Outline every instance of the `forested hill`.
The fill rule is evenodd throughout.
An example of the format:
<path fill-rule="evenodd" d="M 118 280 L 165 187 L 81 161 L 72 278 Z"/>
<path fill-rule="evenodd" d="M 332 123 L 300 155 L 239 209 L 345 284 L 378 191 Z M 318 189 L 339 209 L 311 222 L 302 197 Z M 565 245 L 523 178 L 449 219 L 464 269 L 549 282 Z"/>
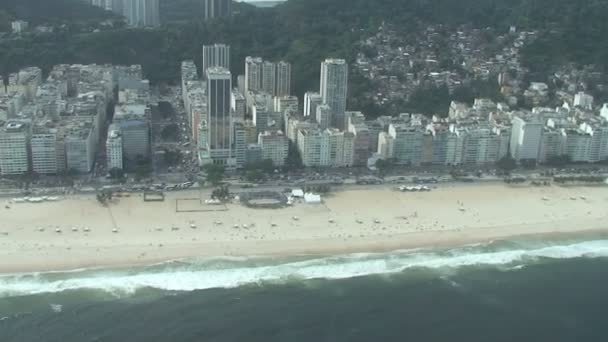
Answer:
<path fill-rule="evenodd" d="M 44 24 L 73 21 L 102 20 L 113 17 L 113 15 L 97 7 L 91 6 L 87 4 L 82 0 L 0 0 L 0 30 L 6 29 L 9 24 L 9 20 L 18 19 L 24 20 L 34 24 Z"/>
<path fill-rule="evenodd" d="M 0 63 L 4 74 L 26 65 L 39 65 L 47 68 L 56 63 L 138 63 L 143 65 L 147 75 L 153 81 L 174 81 L 178 79 L 179 62 L 184 59 L 199 60 L 201 43 L 224 42 L 233 45 L 232 61 L 233 73 L 242 72 L 245 55 L 259 55 L 266 58 L 286 58 L 294 64 L 294 80 L 297 93 L 318 87 L 319 61 L 328 56 L 344 57 L 352 60 L 354 43 L 362 37 L 373 33 L 383 21 L 394 23 L 406 34 L 427 24 L 441 23 L 449 26 L 467 24 L 477 27 L 491 27 L 502 33 L 512 24 L 521 29 L 535 29 L 541 32 L 539 39 L 525 50 L 524 61 L 541 77 L 557 65 L 568 62 L 596 64 L 608 70 L 608 1 L 604 0 L 321 0 L 290 0 L 273 8 L 263 9 L 244 4 L 235 5 L 236 14 L 231 18 L 204 23 L 200 21 L 200 0 L 161 0 L 161 9 L 164 25 L 156 30 L 115 29 L 97 33 L 62 35 L 39 37 L 33 36 L 15 40 L 5 40 L 0 43 Z M 49 18 L 53 21 L 99 18 L 109 14 L 86 5 L 78 0 L 1 0 L 0 5 L 0 17 L 21 18 L 37 23 Z"/>

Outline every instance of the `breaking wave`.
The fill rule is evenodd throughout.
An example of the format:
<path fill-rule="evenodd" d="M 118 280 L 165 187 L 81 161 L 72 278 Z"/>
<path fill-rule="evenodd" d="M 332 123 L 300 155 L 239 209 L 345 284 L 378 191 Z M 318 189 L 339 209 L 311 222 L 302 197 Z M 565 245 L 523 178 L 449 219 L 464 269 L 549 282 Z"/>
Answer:
<path fill-rule="evenodd" d="M 549 259 L 593 258 L 608 257 L 608 240 L 595 240 L 566 244 L 548 244 L 524 245 L 513 243 L 495 243 L 442 250 L 419 250 L 372 254 L 357 254 L 308 259 L 304 260 L 250 259 L 219 258 L 184 262 L 174 262 L 125 270 L 80 270 L 76 272 L 56 272 L 0 276 L 0 298 L 78 290 L 98 290 L 118 295 L 130 295 L 141 289 L 151 289 L 173 291 L 189 291 L 216 288 L 232 288 L 248 284 L 282 282 L 312 279 L 339 279 L 373 275 L 400 273 L 412 269 L 449 270 L 475 266 L 502 267 L 506 270 L 518 270 L 529 264 Z"/>

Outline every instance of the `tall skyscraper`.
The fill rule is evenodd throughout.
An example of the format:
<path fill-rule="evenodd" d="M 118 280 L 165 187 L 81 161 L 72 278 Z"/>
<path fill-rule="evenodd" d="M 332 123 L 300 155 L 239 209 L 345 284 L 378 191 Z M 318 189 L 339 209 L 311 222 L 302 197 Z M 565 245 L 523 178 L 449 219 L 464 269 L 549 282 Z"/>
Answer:
<path fill-rule="evenodd" d="M 274 96 L 276 87 L 276 64 L 272 62 L 268 61 L 264 61 L 262 65 L 262 83 L 261 90 L 266 92 Z"/>
<path fill-rule="evenodd" d="M 206 76 L 206 72 L 208 68 L 213 67 L 221 67 L 230 70 L 230 46 L 223 44 L 215 44 L 213 45 L 203 45 L 203 55 L 202 72 L 203 76 Z"/>
<path fill-rule="evenodd" d="M 323 101 L 323 103 L 329 105 L 332 111 L 332 126 L 341 130 L 344 130 L 346 125 L 344 115 L 346 108 L 348 81 L 348 66 L 345 60 L 341 59 L 326 59 L 321 65 L 321 70 L 320 91 Z"/>
<path fill-rule="evenodd" d="M 203 18 L 207 20 L 208 19 L 223 17 L 227 17 L 231 15 L 232 11 L 231 7 L 232 5 L 232 0 L 203 0 Z"/>
<path fill-rule="evenodd" d="M 258 57 L 253 57 L 247 56 L 245 63 L 245 92 L 250 91 L 257 91 L 261 90 L 262 82 L 262 68 L 263 60 Z"/>
<path fill-rule="evenodd" d="M 212 67 L 207 70 L 207 91 L 208 98 L 207 103 L 208 115 L 207 119 L 208 133 L 208 147 L 211 159 L 217 164 L 227 165 L 231 163 L 232 156 L 231 149 L 232 142 L 231 121 L 231 93 L 232 89 L 231 82 L 232 77 L 230 71 L 225 68 L 217 67 Z"/>
<path fill-rule="evenodd" d="M 285 96 L 290 95 L 291 87 L 291 64 L 284 61 L 280 61 L 276 67 L 276 81 L 275 96 Z"/>
<path fill-rule="evenodd" d="M 126 18 L 129 25 L 135 27 L 152 27 L 160 25 L 159 8 L 159 0 L 123 0 L 123 14 Z"/>

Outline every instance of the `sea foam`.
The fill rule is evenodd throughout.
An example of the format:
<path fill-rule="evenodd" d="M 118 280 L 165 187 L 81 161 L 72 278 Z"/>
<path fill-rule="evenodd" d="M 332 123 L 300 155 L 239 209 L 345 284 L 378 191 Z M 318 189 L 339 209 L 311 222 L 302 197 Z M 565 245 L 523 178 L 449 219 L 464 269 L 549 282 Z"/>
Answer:
<path fill-rule="evenodd" d="M 528 246 L 510 245 L 508 249 L 497 245 L 479 245 L 447 250 L 430 250 L 398 251 L 389 253 L 344 255 L 295 261 L 283 260 L 254 260 L 212 259 L 187 262 L 170 263 L 127 270 L 92 270 L 77 272 L 67 272 L 62 275 L 56 272 L 50 274 L 40 273 L 4 276 L 0 276 L 0 297 L 7 297 L 59 292 L 75 290 L 99 290 L 119 295 L 128 295 L 145 288 L 173 291 L 189 291 L 216 288 L 229 288 L 264 282 L 281 282 L 308 279 L 340 279 L 372 275 L 401 273 L 409 269 L 451 270 L 472 266 L 501 267 L 511 270 L 521 269 L 525 265 L 545 259 L 596 258 L 608 256 L 608 240 L 595 240 L 576 243 Z"/>

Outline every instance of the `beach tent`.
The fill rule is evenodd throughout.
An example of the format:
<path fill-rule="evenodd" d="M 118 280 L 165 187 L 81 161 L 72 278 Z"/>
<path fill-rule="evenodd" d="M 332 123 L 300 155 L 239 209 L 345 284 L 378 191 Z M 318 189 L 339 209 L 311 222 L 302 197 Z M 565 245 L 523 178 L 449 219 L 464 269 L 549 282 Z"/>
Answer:
<path fill-rule="evenodd" d="M 304 199 L 307 204 L 317 204 L 321 203 L 321 196 L 316 194 L 311 193 L 307 193 L 304 195 Z"/>
<path fill-rule="evenodd" d="M 291 196 L 295 198 L 303 198 L 304 196 L 304 191 L 301 189 L 293 189 L 291 193 Z"/>

